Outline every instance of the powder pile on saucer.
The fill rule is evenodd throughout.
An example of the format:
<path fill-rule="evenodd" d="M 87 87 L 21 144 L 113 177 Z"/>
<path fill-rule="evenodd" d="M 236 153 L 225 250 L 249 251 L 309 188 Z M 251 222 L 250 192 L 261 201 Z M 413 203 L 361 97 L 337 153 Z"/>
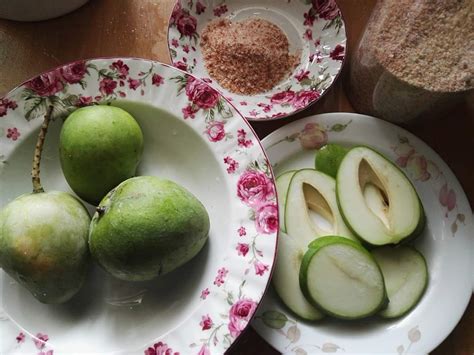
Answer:
<path fill-rule="evenodd" d="M 208 23 L 201 34 L 201 46 L 206 68 L 212 78 L 218 82 L 221 86 L 234 93 L 246 95 L 252 95 L 270 90 L 289 75 L 300 62 L 300 54 L 290 54 L 288 38 L 279 27 L 269 21 L 258 18 L 250 18 L 242 21 L 232 22 L 227 19 L 214 20 Z"/>

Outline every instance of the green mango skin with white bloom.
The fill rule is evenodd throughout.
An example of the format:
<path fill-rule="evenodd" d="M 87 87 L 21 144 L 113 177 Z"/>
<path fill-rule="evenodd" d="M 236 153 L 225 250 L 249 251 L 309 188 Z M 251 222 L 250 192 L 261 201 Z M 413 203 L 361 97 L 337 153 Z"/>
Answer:
<path fill-rule="evenodd" d="M 350 149 L 347 148 L 338 144 L 329 143 L 319 149 L 315 157 L 315 166 L 316 170 L 320 171 L 336 179 L 338 170 L 341 162 L 347 153 Z"/>
<path fill-rule="evenodd" d="M 88 268 L 89 254 L 87 241 L 90 222 L 90 215 L 80 201 L 68 193 L 55 191 L 38 193 L 26 194 L 20 196 L 8 204 L 0 213 L 0 265 L 8 274 L 31 292 L 36 299 L 43 303 L 51 304 L 64 303 L 74 296 L 82 286 Z"/>
<path fill-rule="evenodd" d="M 128 281 L 146 281 L 171 271 L 189 261 L 200 251 L 207 241 L 210 227 L 210 221 L 206 209 L 196 197 L 183 187 L 171 181 L 151 176 L 141 176 L 126 180 L 107 194 L 98 207 L 98 211 L 94 215 L 91 223 L 89 239 L 90 250 L 93 257 L 104 269 L 117 278 Z"/>
<path fill-rule="evenodd" d="M 143 135 L 140 127 L 136 120 L 127 112 L 121 108 L 105 105 L 82 107 L 69 115 L 62 127 L 60 135 L 59 151 L 62 170 L 69 185 L 80 198 L 94 205 L 98 204 L 109 191 L 123 181 L 134 176 L 143 152 Z"/>

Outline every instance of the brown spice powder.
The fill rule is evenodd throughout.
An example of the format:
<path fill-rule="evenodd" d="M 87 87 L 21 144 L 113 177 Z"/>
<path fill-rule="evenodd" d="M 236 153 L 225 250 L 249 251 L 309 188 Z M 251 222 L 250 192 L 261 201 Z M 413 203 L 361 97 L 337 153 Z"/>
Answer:
<path fill-rule="evenodd" d="M 201 35 L 201 47 L 207 70 L 211 77 L 223 87 L 234 93 L 249 95 L 255 94 L 270 90 L 291 73 L 291 72 L 299 63 L 301 55 L 289 53 L 289 45 L 287 37 L 279 27 L 269 21 L 257 18 L 250 18 L 242 21 L 232 22 L 227 19 L 214 20 L 207 24 Z"/>

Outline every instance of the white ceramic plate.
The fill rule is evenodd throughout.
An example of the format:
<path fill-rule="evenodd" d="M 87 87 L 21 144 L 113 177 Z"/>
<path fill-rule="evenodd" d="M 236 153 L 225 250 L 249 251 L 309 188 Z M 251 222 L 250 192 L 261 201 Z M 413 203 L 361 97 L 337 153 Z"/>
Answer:
<path fill-rule="evenodd" d="M 428 223 L 424 232 L 414 243 L 426 258 L 430 275 L 428 288 L 420 303 L 407 316 L 394 320 L 384 320 L 376 318 L 350 322 L 337 321 L 329 318 L 313 323 L 303 321 L 293 314 L 280 302 L 272 288 L 267 293 L 252 325 L 263 338 L 281 352 L 299 355 L 329 352 L 341 352 L 363 354 L 397 353 L 402 354 L 426 354 L 435 348 L 453 329 L 461 317 L 470 299 L 472 287 L 472 213 L 462 188 L 449 168 L 432 149 L 409 132 L 383 121 L 367 116 L 349 113 L 331 113 L 306 118 L 287 125 L 274 132 L 264 139 L 263 143 L 277 176 L 287 170 L 314 166 L 315 149 L 330 141 L 349 146 L 357 144 L 368 145 L 388 156 L 401 167 L 414 184 L 425 208 Z"/>
<path fill-rule="evenodd" d="M 47 106 L 52 102 L 56 119 L 47 135 L 41 170 L 45 190 L 70 191 L 61 171 L 58 156 L 58 138 L 61 127 L 61 118 L 78 106 L 96 103 L 110 103 L 124 108 L 135 116 L 144 134 L 145 148 L 138 174 L 155 175 L 172 179 L 185 186 L 201 200 L 209 212 L 211 223 L 209 242 L 196 258 L 174 272 L 147 283 L 130 283 L 117 281 L 96 267 L 77 296 L 65 305 L 45 305 L 38 302 L 25 289 L 0 270 L 0 294 L 2 308 L 0 326 L 0 353 L 38 353 L 54 350 L 56 354 L 106 354 L 111 353 L 136 354 L 220 354 L 232 344 L 246 326 L 265 290 L 274 258 L 278 220 L 272 173 L 259 142 L 249 125 L 225 99 L 204 83 L 172 67 L 148 60 L 115 58 L 75 62 L 42 74 L 13 90 L 0 101 L 0 207 L 17 196 L 31 191 L 30 168 L 37 133 Z"/>
<path fill-rule="evenodd" d="M 278 25 L 288 37 L 290 45 L 290 53 L 301 51 L 301 62 L 291 75 L 271 90 L 261 94 L 248 96 L 231 93 L 213 80 L 212 85 L 231 101 L 236 108 L 249 120 L 266 120 L 285 117 L 301 110 L 318 100 L 331 85 L 340 71 L 344 60 L 346 41 L 345 26 L 335 0 L 195 0 L 178 0 L 175 6 L 169 22 L 168 42 L 171 59 L 174 65 L 206 80 L 210 80 L 200 49 L 200 33 L 209 21 L 220 18 L 227 18 L 238 21 L 254 16 L 268 20 Z"/>

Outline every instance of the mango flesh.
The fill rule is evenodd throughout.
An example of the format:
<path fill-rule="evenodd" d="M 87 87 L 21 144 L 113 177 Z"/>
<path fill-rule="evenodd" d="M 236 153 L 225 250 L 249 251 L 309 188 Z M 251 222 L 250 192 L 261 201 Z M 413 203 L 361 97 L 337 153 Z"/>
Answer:
<path fill-rule="evenodd" d="M 69 115 L 61 128 L 59 149 L 61 165 L 65 178 L 72 189 L 79 197 L 96 206 L 109 191 L 123 181 L 135 175 L 143 150 L 143 135 L 139 125 L 133 117 L 121 108 L 103 105 L 80 108 Z"/>
<path fill-rule="evenodd" d="M 89 241 L 91 254 L 104 269 L 119 279 L 130 281 L 145 281 L 169 272 L 189 261 L 200 251 L 207 241 L 210 225 L 208 213 L 200 201 L 186 189 L 171 181 L 151 176 L 142 176 L 126 180 L 109 193 L 100 204 L 91 222 Z"/>
<path fill-rule="evenodd" d="M 90 216 L 80 201 L 68 193 L 52 191 L 53 192 L 27 194 L 20 196 L 8 204 L 0 213 L 0 265 L 8 274 L 31 292 L 41 303 L 64 303 L 77 293 L 82 285 L 86 274 L 89 257 L 87 240 L 90 221 Z"/>

